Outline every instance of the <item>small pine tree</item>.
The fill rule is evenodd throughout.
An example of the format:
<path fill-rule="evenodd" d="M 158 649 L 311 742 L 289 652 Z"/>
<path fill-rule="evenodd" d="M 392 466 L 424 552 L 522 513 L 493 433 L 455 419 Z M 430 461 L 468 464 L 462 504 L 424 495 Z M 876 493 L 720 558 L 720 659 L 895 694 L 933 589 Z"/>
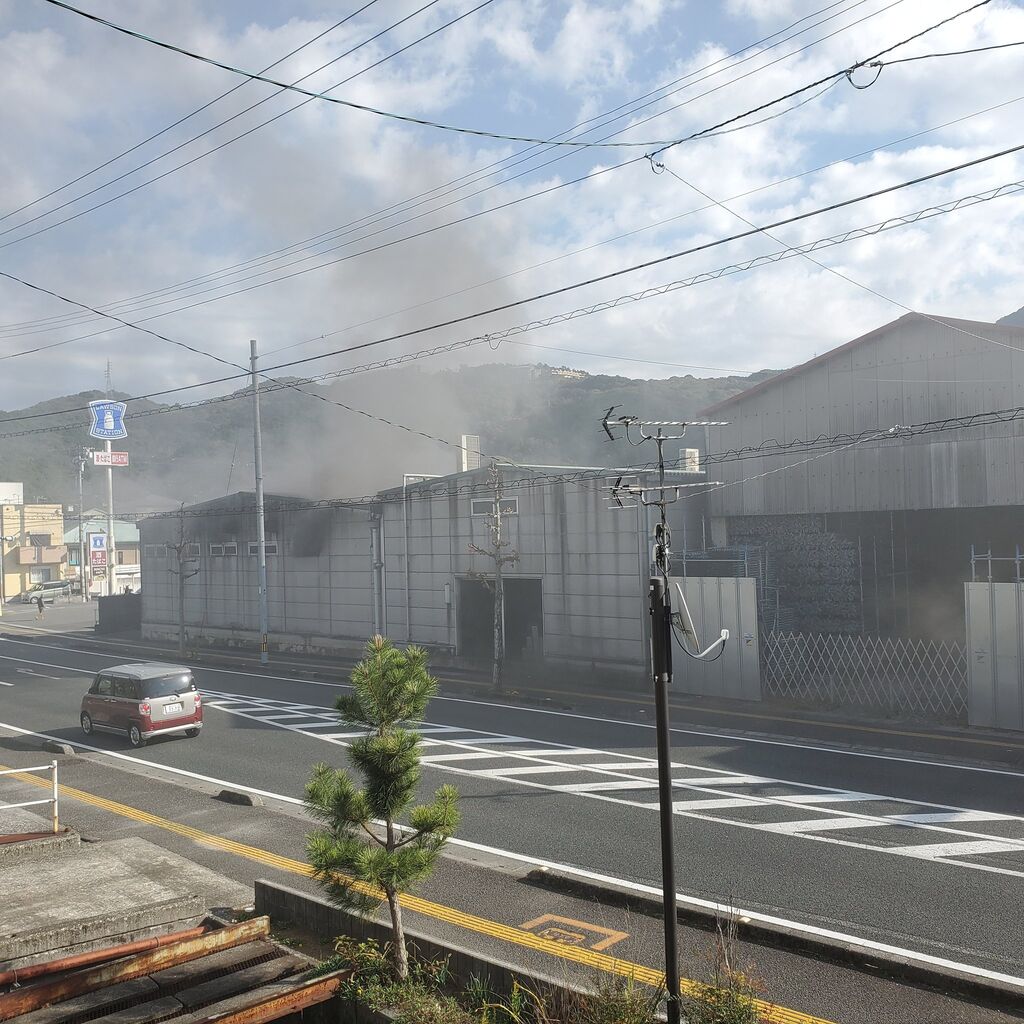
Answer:
<path fill-rule="evenodd" d="M 351 757 L 366 786 L 359 790 L 347 772 L 319 763 L 306 787 L 306 807 L 322 825 L 307 836 L 307 852 L 315 877 L 325 894 L 336 904 L 363 913 L 374 913 L 386 899 L 391 914 L 393 967 L 398 978 L 408 977 L 408 963 L 399 896 L 430 875 L 441 851 L 458 826 L 457 790 L 449 785 L 439 787 L 430 803 L 411 808 L 408 829 L 397 823 L 409 807 L 420 779 L 420 735 L 406 725 L 421 721 L 427 705 L 436 692 L 437 683 L 427 670 L 427 653 L 414 645 L 401 651 L 380 635 L 367 643 L 366 657 L 352 671 L 353 694 L 340 697 L 336 706 L 345 725 L 366 729 L 368 734 L 351 743 Z"/>

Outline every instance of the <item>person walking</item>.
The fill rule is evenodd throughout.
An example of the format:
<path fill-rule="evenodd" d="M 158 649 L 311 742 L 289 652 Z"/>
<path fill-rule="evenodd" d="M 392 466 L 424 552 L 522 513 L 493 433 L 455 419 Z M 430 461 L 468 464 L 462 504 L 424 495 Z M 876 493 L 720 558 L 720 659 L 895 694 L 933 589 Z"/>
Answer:
<path fill-rule="evenodd" d="M 41 595 L 37 595 L 35 602 L 37 606 L 37 612 L 36 616 L 37 620 L 42 620 L 44 617 L 44 602 Z"/>

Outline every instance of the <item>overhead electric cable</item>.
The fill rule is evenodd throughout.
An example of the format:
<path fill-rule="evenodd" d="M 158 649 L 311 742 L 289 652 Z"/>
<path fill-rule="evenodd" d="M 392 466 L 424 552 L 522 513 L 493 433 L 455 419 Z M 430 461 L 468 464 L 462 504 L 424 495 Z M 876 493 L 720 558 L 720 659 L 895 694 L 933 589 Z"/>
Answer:
<path fill-rule="evenodd" d="M 472 172 L 444 185 L 439 186 L 418 195 L 409 200 L 405 200 L 372 214 L 366 215 L 338 228 L 331 229 L 318 235 L 303 240 L 259 257 L 255 257 L 249 260 L 222 269 L 218 271 L 213 271 L 195 278 L 190 279 L 173 286 L 165 286 L 164 288 L 158 289 L 104 305 L 103 309 L 119 307 L 136 299 L 157 295 L 171 291 L 177 291 L 182 289 L 197 282 L 201 282 L 215 276 L 233 271 L 237 268 L 244 267 L 252 263 L 262 261 L 277 256 L 282 253 L 287 253 L 289 249 L 299 249 L 301 252 L 301 247 L 329 235 L 336 234 L 357 225 L 362 224 L 385 215 L 392 216 L 398 215 L 392 211 L 397 211 L 403 206 L 413 210 L 417 205 L 422 205 L 422 202 L 414 202 L 417 200 L 427 201 L 423 197 L 428 197 L 432 194 L 446 188 L 450 185 L 457 186 L 462 182 L 476 175 L 475 181 L 484 176 L 483 172 L 489 171 L 492 167 L 497 167 L 509 160 L 514 161 L 509 165 L 513 167 L 527 159 L 529 154 L 534 151 L 543 148 L 538 146 L 531 146 L 510 158 L 506 158 L 496 161 L 477 171 Z M 679 78 L 644 95 L 635 100 L 628 101 L 604 115 L 596 115 L 595 117 L 579 123 L 573 127 L 559 134 L 568 134 L 594 121 L 597 121 L 604 117 L 609 118 L 618 111 L 630 106 L 630 104 L 638 103 L 660 91 L 663 91 L 685 81 L 691 84 L 697 84 L 693 81 L 694 75 L 699 75 L 725 60 L 727 60 L 759 45 L 794 28 L 802 22 L 830 10 L 840 4 L 834 3 L 797 20 L 784 28 L 740 49 L 725 57 L 712 62 L 697 70 Z M 776 64 L 780 61 L 803 52 L 813 46 L 855 26 L 906 1 L 904 0 L 894 0 L 880 9 L 869 14 L 848 25 L 842 27 L 799 48 L 771 61 L 767 64 L 746 73 L 738 78 L 724 84 L 729 85 L 746 78 Z M 834 14 L 819 21 L 774 43 L 766 49 L 771 49 L 783 43 L 788 41 L 801 33 L 824 23 L 865 3 L 868 0 L 857 0 L 839 14 Z M 563 154 L 547 162 L 516 175 L 509 179 L 505 179 L 505 184 L 509 181 L 515 180 L 523 175 L 543 168 L 560 161 L 571 154 Z M 695 80 L 698 82 L 715 75 L 719 74 L 721 70 L 730 70 L 749 60 L 765 51 L 759 51 L 759 54 L 753 54 L 736 63 Z M 611 120 L 616 120 L 624 116 L 630 115 L 638 110 L 657 102 L 656 98 L 640 105 L 631 110 L 627 110 L 625 114 L 620 114 Z M 718 86 L 713 89 L 700 94 L 687 102 L 691 102 L 704 97 L 715 91 L 725 86 Z M 26 323 L 14 325 L 3 325 L 6 327 L 17 327 L 30 325 L 33 322 L 26 322 Z M 49 322 L 54 322 L 60 319 L 66 319 L 66 316 L 49 318 Z M 260 125 L 255 127 L 261 127 L 277 119 L 273 117 L 270 121 L 264 122 Z M 666 93 L 666 97 L 676 92 L 682 91 L 680 89 L 674 89 L 673 92 Z M 685 104 L 678 104 L 668 110 L 674 110 Z M 441 194 L 444 195 L 450 194 L 456 189 L 450 188 L 448 192 Z M 294 110 L 308 101 L 304 101 L 295 107 L 289 109 Z M 594 127 L 602 127 L 607 125 L 611 121 L 605 121 L 603 125 L 599 125 Z M 593 128 L 587 128 L 582 134 L 593 130 Z M 188 165 L 186 164 L 181 164 L 178 169 Z M 232 140 L 228 140 L 224 145 L 230 144 Z M 125 313 L 125 309 L 120 309 L 119 312 Z M 59 223 L 50 226 L 55 227 L 59 226 Z M 496 187 L 498 183 L 489 187 L 489 188 Z M 126 192 L 120 195 L 124 195 L 131 194 Z M 409 206 L 410 203 L 416 203 L 413 206 Z M 445 207 L 456 204 L 450 203 Z M 209 151 L 214 153 L 217 149 Z M 401 223 L 409 223 L 407 220 Z M 92 209 L 96 209 L 100 207 L 93 207 Z M 681 88 L 688 88 L 688 85 Z M 476 195 L 481 193 L 479 192 L 473 194 Z M 471 196 L 463 198 L 473 198 Z M 485 189 L 481 191 L 486 191 L 489 189 Z M 86 213 L 91 211 L 82 211 Z"/>
<path fill-rule="evenodd" d="M 147 180 L 67 217 L 0 244 L 1 249 L 38 236 L 134 193 L 198 161 L 255 132 L 305 105 L 308 100 L 297 104 L 196 156 Z M 199 140 L 275 98 L 282 90 L 267 96 L 168 150 L 53 208 L 0 231 L 0 237 L 10 234 L 68 207 L 105 189 Z M 426 4 L 298 79 L 302 81 L 338 62 L 439 2 L 439 0 L 429 0 Z M 341 86 L 443 30 L 479 8 L 458 17 L 331 86 L 331 90 Z M 484 0 L 479 6 L 485 6 L 494 0 Z"/>
<path fill-rule="evenodd" d="M 877 190 L 821 208 L 779 220 L 760 227 L 709 242 L 535 295 L 423 327 L 409 330 L 383 338 L 277 365 L 273 370 L 318 360 L 451 326 L 482 316 L 499 312 L 558 295 L 712 248 L 780 227 L 830 212 L 931 180 L 1017 152 L 1024 148 L 1022 144 L 935 172 Z M 106 317 L 127 326 L 138 326 L 113 314 L 107 314 L 94 307 L 85 306 L 101 317 Z M 353 258 L 355 254 L 350 254 L 320 266 L 334 265 Z M 238 294 L 248 292 L 263 285 L 250 285 L 229 294 Z M 277 279 L 281 280 L 308 272 L 296 271 Z"/>
<path fill-rule="evenodd" d="M 556 140 L 494 132 L 487 130 L 456 126 L 410 115 L 385 110 L 289 84 L 239 68 L 137 31 L 76 7 L 61 0 L 46 0 L 46 2 L 133 38 L 237 75 L 296 92 L 307 97 L 386 118 L 440 130 L 496 140 L 576 148 L 655 148 L 655 156 L 682 143 L 699 137 L 702 132 L 675 139 L 637 142 L 619 141 L 594 142 L 590 141 Z M 855 70 L 949 22 L 988 4 L 992 0 L 980 0 L 975 5 L 957 13 L 914 35 L 842 70 L 778 99 L 761 105 L 748 113 L 757 113 L 774 104 L 821 85 L 835 77 L 842 76 L 850 77 Z M 717 130 L 739 119 L 735 118 L 716 124 L 711 130 Z"/>
<path fill-rule="evenodd" d="M 249 82 L 241 82 L 222 93 L 163 128 L 100 164 L 42 195 L 5 214 L 0 215 L 0 222 L 54 196 L 132 153 L 196 116 L 245 86 Z M 359 8 L 264 68 L 261 73 L 270 70 L 326 36 L 372 6 L 378 0 L 369 0 Z"/>
<path fill-rule="evenodd" d="M 368 364 L 325 372 L 311 377 L 299 378 L 295 383 L 305 385 L 337 379 L 357 373 L 387 368 L 411 361 L 486 344 L 492 346 L 514 336 L 611 309 L 628 302 L 640 301 L 774 263 L 798 255 L 878 233 L 991 200 L 1024 191 L 1024 179 L 908 214 L 895 216 L 872 225 L 847 230 L 838 235 L 752 258 L 742 262 L 629 294 L 498 331 L 412 353 L 401 354 Z M 249 374 L 236 374 L 130 397 L 125 402 L 135 402 L 172 395 L 195 389 L 244 379 Z M 245 391 L 133 414 L 137 416 L 155 415 L 229 401 L 248 396 Z M 66 409 L 2 418 L 0 424 L 88 411 L 88 405 Z M 80 429 L 81 423 L 69 423 L 50 428 L 43 427 L 0 435 L 0 439 L 56 430 Z M 728 372 L 751 373 L 756 371 L 723 368 Z M 277 369 L 293 364 L 278 364 Z M 266 390 L 278 390 L 271 384 Z"/>
<path fill-rule="evenodd" d="M 369 254 L 391 246 L 423 236 L 445 228 L 455 226 L 488 214 L 547 194 L 554 191 L 577 184 L 597 176 L 619 169 L 637 161 L 638 158 L 635 158 L 607 168 L 601 168 L 595 171 L 572 180 L 561 183 L 554 186 L 537 191 L 518 198 L 506 203 L 499 204 L 454 220 L 438 225 L 433 226 L 424 230 L 403 236 L 389 241 L 377 246 L 365 249 L 353 254 L 353 258 L 360 256 Z M 299 264 L 318 257 L 347 245 L 357 242 L 400 226 L 423 217 L 440 210 L 449 208 L 483 193 L 488 191 L 497 186 L 497 183 L 483 188 L 467 196 L 460 197 L 461 199 L 452 201 L 430 211 L 407 218 L 403 221 L 360 236 L 354 239 L 350 239 L 340 245 L 313 254 L 294 261 L 281 267 L 276 268 L 272 271 L 268 270 L 261 271 L 256 274 L 242 280 L 251 280 L 263 276 L 268 273 L 276 272 L 291 266 L 295 266 Z M 169 288 L 159 289 L 154 292 L 146 293 L 142 295 L 154 295 L 171 291 L 177 291 L 196 282 L 200 282 L 206 278 L 216 276 L 222 272 L 211 272 L 211 274 L 185 282 L 179 286 L 170 286 Z M 217 301 L 222 298 L 227 298 L 233 295 L 238 294 L 238 290 L 219 295 L 215 295 L 200 302 L 194 302 L 188 305 L 180 307 L 169 312 L 176 312 L 193 308 L 198 305 L 213 301 Z M 502 183 L 506 184 L 524 175 L 564 159 L 564 154 L 538 166 L 519 173 L 510 178 L 505 179 Z M 770 66 L 787 57 L 806 49 L 815 43 L 823 40 L 819 39 L 799 49 L 772 61 L 764 67 Z M 226 286 L 223 284 L 217 284 L 212 287 L 206 288 L 197 292 L 193 292 L 191 297 L 217 291 Z M 262 282 L 256 287 L 261 287 L 275 282 L 280 280 L 284 280 L 296 275 L 286 275 L 281 277 L 275 278 L 269 281 Z M 332 265 L 337 261 L 330 262 L 307 268 L 303 273 L 308 272 Z M 274 253 L 268 254 L 268 257 L 276 257 L 278 253 L 286 252 L 289 248 L 293 249 L 305 243 L 296 243 L 292 246 L 287 247 L 283 250 L 278 250 Z M 102 331 L 87 335 L 74 339 L 67 340 L 83 340 L 83 338 L 90 338 L 102 333 L 107 333 L 107 331 Z M 150 308 L 154 305 L 162 305 L 174 300 L 164 300 L 163 302 L 155 303 L 148 303 L 143 307 L 138 308 Z M 693 99 L 698 99 L 725 86 L 718 86 L 713 89 L 701 94 Z M 880 13 L 877 11 L 866 16 L 853 24 L 857 24 Z M 903 0 L 895 0 L 882 10 L 887 10 L 899 3 L 905 2 Z M 852 26 L 845 26 L 844 28 L 839 29 L 828 36 L 822 37 L 826 39 L 837 34 Z M 248 263 L 258 262 L 264 258 L 259 257 L 245 263 L 236 265 L 238 267 L 244 267 Z M 747 73 L 741 77 L 741 79 L 755 73 L 764 68 L 759 68 Z M 116 302 L 107 305 L 113 308 L 122 305 L 122 302 Z M 683 104 L 677 104 L 677 105 L 669 110 L 676 109 Z M 65 221 L 49 226 L 52 227 L 58 226 Z M 42 231 L 49 230 L 49 227 L 39 230 Z M 5 244 L 14 244 L 15 240 Z M 235 269 L 230 267 L 225 272 Z M 336 230 L 345 233 L 341 228 Z M 334 229 L 327 234 L 335 233 Z M 89 210 L 81 211 L 86 214 Z M 733 83 L 729 82 L 724 85 L 732 84 Z M 188 166 L 184 164 L 178 167 Z M 739 81 L 740 79 L 736 79 L 732 81 Z M 26 332 L 30 334 L 36 332 Z M 656 117 L 661 115 L 652 115 Z M 354 224 L 359 222 L 350 222 Z M 24 236 L 28 238 L 33 236 Z M 166 314 L 157 314 L 161 316 Z M 45 331 L 50 328 L 44 328 Z M 129 193 L 121 193 L 123 195 Z M 92 209 L 98 208 L 94 206 Z M 369 215 L 372 217 L 377 215 Z M 313 236 L 316 238 L 321 236 Z M 694 100 L 689 100 L 688 103 Z M 122 313 L 126 311 L 121 310 Z M 308 100 L 303 102 L 309 102 Z"/>
<path fill-rule="evenodd" d="M 595 248 L 712 208 L 714 204 L 709 204 L 603 240 L 497 278 L 493 278 L 434 299 L 415 304 L 309 338 L 265 351 L 264 356 L 315 342 L 404 313 L 429 305 L 441 299 L 454 297 L 483 286 L 505 280 L 512 276 L 549 265 L 561 259 L 589 251 Z M 765 184 L 727 198 L 726 202 L 737 200 L 817 172 L 838 164 L 847 162 L 914 139 L 1023 100 L 1023 95 L 970 113 L 943 123 L 857 153 L 841 157 L 801 172 Z M 46 351 L 122 329 L 118 326 L 10 353 L 0 355 L 0 361 Z M 143 323 L 176 312 L 171 310 L 135 322 Z M 108 311 L 108 307 L 100 306 L 101 315 Z M 106 316 L 102 315 L 91 319 L 106 320 Z"/>
<path fill-rule="evenodd" d="M 939 326 L 950 328 L 956 332 L 997 346 L 1019 351 L 1016 346 L 1012 346 L 942 321 L 937 318 L 919 311 L 883 292 L 858 280 L 851 275 L 821 262 L 806 252 L 799 252 L 802 257 L 815 266 L 866 292 L 907 312 L 913 313 Z M 716 199 L 691 182 L 683 178 L 679 174 L 662 162 L 652 161 L 652 167 L 664 170 L 681 183 L 727 213 L 763 234 L 777 243 L 789 247 L 788 243 L 770 230 L 762 228 L 745 216 L 723 202 Z"/>

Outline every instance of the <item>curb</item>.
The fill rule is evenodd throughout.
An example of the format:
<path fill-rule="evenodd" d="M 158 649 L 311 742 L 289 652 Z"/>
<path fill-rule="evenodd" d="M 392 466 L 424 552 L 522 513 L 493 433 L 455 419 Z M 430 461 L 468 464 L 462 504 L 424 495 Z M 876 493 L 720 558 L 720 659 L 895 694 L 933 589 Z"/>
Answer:
<path fill-rule="evenodd" d="M 968 971 L 923 964 L 912 957 L 875 949 L 860 942 L 810 934 L 800 928 L 754 920 L 738 909 L 736 919 L 738 938 L 777 948 L 784 948 L 820 959 L 843 964 L 874 974 L 881 973 L 895 980 L 923 983 L 936 988 L 1019 1009 L 1024 1005 L 1024 984 L 998 978 L 980 978 Z M 544 868 L 530 870 L 521 880 L 529 885 L 630 910 L 659 919 L 664 915 L 660 898 L 611 885 L 591 882 Z M 685 897 L 677 896 L 677 917 L 679 921 L 707 930 L 715 930 L 723 918 L 711 910 L 685 902 Z"/>

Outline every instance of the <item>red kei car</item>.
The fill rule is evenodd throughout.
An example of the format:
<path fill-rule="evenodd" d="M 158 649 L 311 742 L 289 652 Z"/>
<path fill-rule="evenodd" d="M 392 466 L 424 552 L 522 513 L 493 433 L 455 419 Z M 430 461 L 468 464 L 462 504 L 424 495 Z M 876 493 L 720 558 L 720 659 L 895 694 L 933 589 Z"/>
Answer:
<path fill-rule="evenodd" d="M 80 721 L 83 732 L 88 736 L 97 730 L 126 734 L 132 747 L 142 747 L 151 737 L 185 733 L 189 737 L 198 736 L 203 724 L 202 702 L 190 669 L 186 667 L 157 663 L 136 663 L 116 666 L 100 671 L 82 701 Z"/>

